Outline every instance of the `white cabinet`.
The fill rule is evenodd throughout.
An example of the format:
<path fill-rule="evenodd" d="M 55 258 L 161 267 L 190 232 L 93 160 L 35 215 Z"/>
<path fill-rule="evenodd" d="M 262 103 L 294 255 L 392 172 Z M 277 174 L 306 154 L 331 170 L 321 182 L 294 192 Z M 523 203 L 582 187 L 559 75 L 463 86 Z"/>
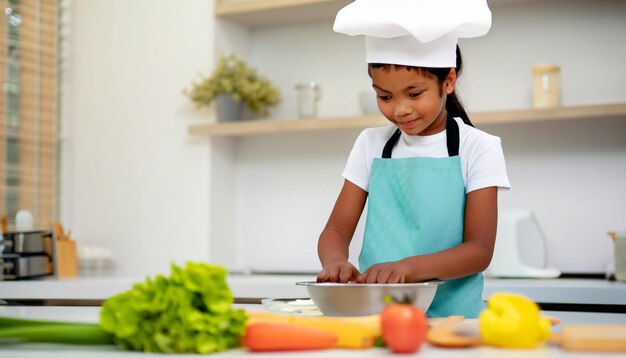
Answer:
<path fill-rule="evenodd" d="M 546 233 L 550 265 L 566 272 L 601 272 L 611 255 L 610 241 L 604 241 L 606 230 L 623 228 L 623 203 L 626 193 L 617 176 L 626 177 L 626 70 L 622 64 L 626 51 L 623 41 L 626 36 L 626 2 L 602 0 L 591 6 L 585 1 L 490 0 L 494 17 L 492 29 L 486 37 L 461 41 L 465 64 L 464 73 L 459 82 L 459 92 L 476 125 L 502 138 L 513 190 L 501 197 L 501 208 L 528 208 L 535 212 Z M 217 54 L 234 51 L 275 83 L 283 91 L 283 103 L 268 119 L 245 122 L 195 124 L 188 129 L 193 136 L 206 136 L 211 143 L 210 224 L 211 260 L 235 270 L 314 272 L 318 269 L 316 242 L 342 183 L 340 175 L 353 142 L 361 128 L 386 124 L 380 116 L 362 116 L 358 106 L 358 92 L 369 88 L 361 39 L 332 33 L 332 21 L 337 10 L 349 2 L 344 0 L 238 0 L 215 4 Z M 562 67 L 563 108 L 549 110 L 530 110 L 531 65 L 542 62 L 556 63 Z M 294 84 L 314 80 L 323 87 L 318 119 L 296 119 Z"/>

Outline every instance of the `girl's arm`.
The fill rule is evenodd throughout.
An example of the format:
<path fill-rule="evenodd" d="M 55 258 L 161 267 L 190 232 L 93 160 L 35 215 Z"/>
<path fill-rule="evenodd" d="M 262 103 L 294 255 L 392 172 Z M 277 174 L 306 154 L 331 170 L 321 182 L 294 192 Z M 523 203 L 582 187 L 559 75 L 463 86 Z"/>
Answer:
<path fill-rule="evenodd" d="M 494 249 L 497 225 L 497 187 L 488 187 L 467 193 L 464 224 L 464 242 L 460 245 L 446 250 L 431 254 L 408 257 L 399 261 L 379 264 L 371 266 L 358 281 L 371 283 L 376 282 L 382 283 L 403 282 L 414 282 L 432 279 L 451 279 L 463 277 L 482 271 L 487 268 L 491 260 Z"/>
<path fill-rule="evenodd" d="M 348 261 L 349 251 L 349 245 L 364 207 L 367 197 L 367 192 L 346 179 L 338 197 L 329 219 L 325 227 L 320 236 L 318 243 L 318 253 L 322 266 L 322 270 L 317 277 L 318 282 L 330 281 L 333 282 L 343 282 L 354 281 L 360 274 L 356 268 Z"/>

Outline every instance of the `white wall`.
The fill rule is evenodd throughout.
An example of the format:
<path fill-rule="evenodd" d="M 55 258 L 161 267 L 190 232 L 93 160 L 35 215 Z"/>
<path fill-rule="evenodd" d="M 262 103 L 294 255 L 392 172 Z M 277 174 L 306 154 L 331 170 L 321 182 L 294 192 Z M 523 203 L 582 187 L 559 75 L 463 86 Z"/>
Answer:
<path fill-rule="evenodd" d="M 138 275 L 169 271 L 170 262 L 180 263 L 185 260 L 206 260 L 208 256 L 208 166 L 209 148 L 206 139 L 194 140 L 187 133 L 187 126 L 192 122 L 206 119 L 210 114 L 205 111 L 197 112 L 181 92 L 201 72 L 208 73 L 213 63 L 213 2 L 204 0 L 168 1 L 134 0 L 82 0 L 73 2 L 71 65 L 65 97 L 69 105 L 64 112 L 65 149 L 70 149 L 63 162 L 61 220 L 70 228 L 79 246 L 106 246 L 113 251 L 117 275 Z"/>
<path fill-rule="evenodd" d="M 136 275 L 166 270 L 169 262 L 220 256 L 239 269 L 310 271 L 318 270 L 315 244 L 341 185 L 340 174 L 358 130 L 290 135 L 277 135 L 231 140 L 213 140 L 212 153 L 207 139 L 192 139 L 186 132 L 187 124 L 213 117 L 209 111 L 196 112 L 180 93 L 201 71 L 206 74 L 213 65 L 215 41 L 231 41 L 225 33 L 214 34 L 213 1 L 82 0 L 74 2 L 71 92 L 67 146 L 70 150 L 69 174 L 63 178 L 64 188 L 62 217 L 82 245 L 108 245 L 114 252 L 119 274 Z M 611 251 L 605 231 L 625 228 L 626 120 L 607 120 L 490 126 L 483 128 L 502 137 L 513 190 L 502 196 L 501 208 L 533 208 L 548 237 L 551 264 L 565 271 L 602 271 Z M 540 2 L 494 8 L 494 26 L 487 37 L 462 42 L 467 67 L 460 84 L 461 95 L 471 111 L 529 107 L 532 64 L 553 61 L 561 66 L 564 105 L 626 102 L 626 70 L 621 59 L 626 58 L 626 3 L 622 1 L 575 1 Z M 332 33 L 330 22 L 257 30 L 241 41 L 248 46 L 242 54 L 283 90 L 284 103 L 271 114 L 278 119 L 295 118 L 295 83 L 318 80 L 324 93 L 319 108 L 320 117 L 358 114 L 357 92 L 369 88 L 360 40 Z M 209 170 L 218 160 L 228 161 L 234 180 Z M 222 256 L 222 247 L 236 251 L 234 257 Z M 235 214 L 218 216 L 219 205 Z M 214 230 L 220 224 L 231 229 Z"/>

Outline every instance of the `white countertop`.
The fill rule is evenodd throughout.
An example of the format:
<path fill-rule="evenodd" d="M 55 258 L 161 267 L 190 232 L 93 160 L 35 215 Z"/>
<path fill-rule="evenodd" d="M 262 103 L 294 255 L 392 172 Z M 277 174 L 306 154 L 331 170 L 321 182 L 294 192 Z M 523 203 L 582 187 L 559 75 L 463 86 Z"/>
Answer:
<path fill-rule="evenodd" d="M 102 300 L 131 288 L 134 283 L 144 281 L 144 278 L 95 277 L 85 277 L 58 279 L 50 277 L 38 280 L 6 281 L 0 281 L 0 299 L 13 300 L 42 300 L 46 299 L 55 300 Z M 305 287 L 295 285 L 296 282 L 314 280 L 315 276 L 277 275 L 229 275 L 227 279 L 228 285 L 236 298 L 298 298 L 309 297 Z"/>
<path fill-rule="evenodd" d="M 544 303 L 593 304 L 602 305 L 626 305 L 626 283 L 613 281 L 585 279 L 486 279 L 483 296 L 486 300 L 495 292 L 515 292 L 526 296 L 537 302 Z M 129 289 L 133 284 L 144 280 L 140 278 L 122 278 L 81 277 L 73 279 L 59 279 L 51 278 L 39 280 L 11 281 L 0 281 L 0 299 L 16 300 L 102 300 Z M 305 287 L 295 285 L 296 282 L 314 280 L 315 276 L 303 275 L 229 275 L 227 279 L 230 288 L 236 298 L 300 298 L 309 297 Z"/>
<path fill-rule="evenodd" d="M 513 292 L 522 294 L 532 299 L 536 302 L 545 303 L 593 304 L 604 305 L 626 305 L 626 283 L 622 282 L 612 281 L 597 279 L 486 279 L 483 294 L 483 298 L 488 299 L 494 292 Z"/>
<path fill-rule="evenodd" d="M 531 350 L 510 350 L 485 347 L 461 349 L 444 349 L 431 346 L 426 343 L 415 355 L 402 355 L 429 358 L 460 357 L 467 358 L 481 357 L 496 358 L 518 358 L 575 357 L 579 358 L 606 357 L 625 357 L 624 353 L 614 354 L 586 353 L 580 352 L 574 353 L 562 351 L 560 348 L 550 345 Z M 113 346 L 77 346 L 50 344 L 25 344 L 21 345 L 0 346 L 0 357 L 8 357 L 104 357 L 140 357 L 136 352 L 127 352 L 119 350 Z M 100 308 L 96 307 L 7 306 L 0 306 L 0 315 L 14 317 L 82 322 L 97 322 Z M 252 354 L 243 349 L 235 349 L 210 355 L 210 357 L 245 357 L 249 356 L 276 357 L 312 357 L 327 358 L 340 356 L 345 357 L 373 357 L 392 356 L 386 348 L 372 348 L 367 350 L 333 350 L 298 352 Z M 263 309 L 261 305 L 235 305 L 236 307 L 251 310 Z M 180 356 L 178 355 L 158 354 L 157 357 Z"/>

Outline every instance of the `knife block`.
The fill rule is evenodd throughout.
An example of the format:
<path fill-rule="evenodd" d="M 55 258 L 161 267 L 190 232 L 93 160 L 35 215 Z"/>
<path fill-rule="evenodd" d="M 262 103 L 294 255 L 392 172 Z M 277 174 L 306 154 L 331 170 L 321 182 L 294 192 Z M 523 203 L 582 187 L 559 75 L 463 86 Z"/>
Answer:
<path fill-rule="evenodd" d="M 58 277 L 76 277 L 78 272 L 77 252 L 75 240 L 55 240 L 56 245 L 55 252 L 55 275 Z"/>

